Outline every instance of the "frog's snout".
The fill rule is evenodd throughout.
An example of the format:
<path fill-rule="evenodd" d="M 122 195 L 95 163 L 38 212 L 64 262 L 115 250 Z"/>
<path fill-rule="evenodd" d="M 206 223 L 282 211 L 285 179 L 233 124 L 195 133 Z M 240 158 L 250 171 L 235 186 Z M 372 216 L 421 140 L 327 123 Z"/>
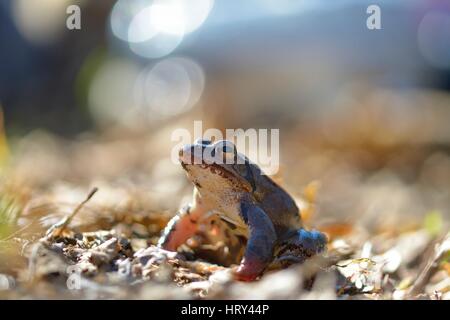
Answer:
<path fill-rule="evenodd" d="M 183 164 L 185 164 L 189 162 L 191 160 L 190 157 L 187 157 L 186 154 L 188 150 L 186 150 L 186 147 L 182 147 L 184 148 L 180 148 L 178 152 L 179 161 Z"/>
<path fill-rule="evenodd" d="M 196 151 L 193 145 L 187 145 L 179 149 L 178 153 L 179 159 L 182 164 L 193 164 L 195 159 Z M 196 152 L 200 152 L 202 151 L 198 151 Z"/>

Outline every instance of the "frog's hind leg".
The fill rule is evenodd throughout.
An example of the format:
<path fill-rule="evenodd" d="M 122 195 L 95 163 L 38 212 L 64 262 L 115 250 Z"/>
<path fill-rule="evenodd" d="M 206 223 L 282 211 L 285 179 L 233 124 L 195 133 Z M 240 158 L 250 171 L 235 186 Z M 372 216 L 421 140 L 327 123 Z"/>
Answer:
<path fill-rule="evenodd" d="M 256 279 L 266 268 L 273 258 L 273 252 L 276 239 L 276 232 L 271 220 L 262 209 L 256 206 L 248 204 L 244 204 L 240 207 L 249 229 L 249 237 L 244 257 L 235 273 L 236 279 L 244 281 L 251 281 Z"/>
<path fill-rule="evenodd" d="M 179 246 L 184 243 L 198 231 L 198 220 L 202 213 L 198 211 L 198 209 L 194 211 L 192 205 L 187 205 L 180 210 L 169 222 L 165 228 L 161 237 L 158 242 L 158 246 L 164 249 L 172 251 L 176 251 Z"/>

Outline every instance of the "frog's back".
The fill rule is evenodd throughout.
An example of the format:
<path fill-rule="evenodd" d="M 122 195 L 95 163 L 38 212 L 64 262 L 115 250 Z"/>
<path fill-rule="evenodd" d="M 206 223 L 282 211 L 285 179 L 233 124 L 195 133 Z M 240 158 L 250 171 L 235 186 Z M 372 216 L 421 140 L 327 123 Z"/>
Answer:
<path fill-rule="evenodd" d="M 300 212 L 293 198 L 281 187 L 266 175 L 260 175 L 260 182 L 256 191 L 256 195 L 262 208 L 272 221 L 278 234 L 288 234 L 290 230 L 294 231 L 302 227 Z"/>

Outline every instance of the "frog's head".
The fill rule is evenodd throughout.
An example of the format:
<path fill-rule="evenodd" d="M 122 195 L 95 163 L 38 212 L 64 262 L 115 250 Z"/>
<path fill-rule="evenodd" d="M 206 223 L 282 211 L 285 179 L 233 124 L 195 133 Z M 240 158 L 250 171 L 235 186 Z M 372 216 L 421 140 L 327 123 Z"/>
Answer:
<path fill-rule="evenodd" d="M 275 254 L 275 262 L 282 264 L 288 264 L 302 262 L 308 258 L 326 250 L 326 246 L 328 241 L 326 236 L 322 233 L 316 230 L 308 231 L 304 229 L 299 229 L 291 236 L 279 246 L 278 250 Z"/>
<path fill-rule="evenodd" d="M 255 179 L 259 169 L 253 164 L 243 155 L 237 152 L 235 145 L 231 142 L 227 140 L 221 140 L 214 143 L 208 140 L 200 139 L 193 144 L 189 144 L 179 150 L 179 159 L 183 168 L 187 173 L 188 178 L 195 184 L 200 193 L 205 192 L 214 192 L 220 194 L 227 191 L 242 192 L 252 192 L 256 187 Z"/>

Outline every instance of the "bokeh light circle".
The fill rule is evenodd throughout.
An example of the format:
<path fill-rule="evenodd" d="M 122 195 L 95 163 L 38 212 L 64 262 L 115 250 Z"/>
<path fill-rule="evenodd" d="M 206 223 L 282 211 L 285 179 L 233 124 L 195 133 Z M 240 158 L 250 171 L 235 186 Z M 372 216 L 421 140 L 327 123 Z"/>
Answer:
<path fill-rule="evenodd" d="M 214 0 L 192 0 L 188 1 L 178 0 L 118 0 L 113 8 L 110 17 L 110 21 L 112 33 L 118 38 L 127 42 L 132 52 L 142 57 L 151 59 L 165 56 L 173 52 L 181 42 L 184 36 L 200 27 L 206 19 L 214 4 Z"/>
<path fill-rule="evenodd" d="M 142 42 L 130 42 L 129 45 L 130 49 L 136 54 L 142 57 L 147 58 L 160 58 L 165 56 L 171 53 L 176 49 L 183 39 L 183 35 L 178 34 L 174 34 L 158 33 L 150 39 L 146 41 Z"/>
<path fill-rule="evenodd" d="M 11 16 L 21 35 L 27 40 L 36 44 L 44 44 L 44 45 L 56 42 L 63 34 L 65 25 L 65 21 L 67 18 L 66 10 L 71 3 L 71 0 L 42 0 L 38 1 L 20 0 L 15 0 L 6 5 L 6 7 L 11 6 Z"/>
<path fill-rule="evenodd" d="M 98 123 L 122 122 L 124 124 L 133 118 L 136 111 L 132 101 L 135 80 L 140 72 L 138 66 L 128 60 L 122 59 L 112 59 L 105 62 L 96 73 L 91 83 L 88 95 L 88 102 L 91 113 Z"/>
<path fill-rule="evenodd" d="M 428 63 L 434 67 L 444 69 L 450 69 L 450 12 L 440 11 L 433 11 L 426 14 L 423 18 L 418 29 L 418 46 L 421 53 Z"/>
<path fill-rule="evenodd" d="M 163 60 L 159 62 L 155 65 L 142 71 L 136 82 L 134 97 L 136 102 L 143 110 L 147 110 L 148 120 L 154 120 L 163 117 L 172 116 L 186 111 L 193 107 L 199 100 L 203 91 L 205 82 L 203 69 L 197 63 L 190 59 L 177 57 Z"/>
<path fill-rule="evenodd" d="M 208 16 L 214 4 L 214 0 L 191 0 L 187 1 L 181 0 L 155 0 L 154 7 L 153 26 L 161 32 L 172 34 L 188 33 L 192 32 L 202 25 Z"/>
<path fill-rule="evenodd" d="M 129 32 L 130 26 L 133 20 L 138 14 L 150 6 L 154 2 L 151 0 L 118 0 L 113 7 L 110 16 L 110 24 L 112 32 L 116 37 L 124 41 L 135 41 L 134 37 L 139 41 L 139 34 L 135 35 L 130 39 L 129 36 Z M 142 24 L 135 22 L 136 25 L 135 28 L 139 27 L 143 27 Z M 142 35 L 145 31 L 139 28 L 138 29 L 142 38 Z M 142 15 L 138 22 L 142 21 Z"/>
<path fill-rule="evenodd" d="M 140 11 L 134 16 L 129 25 L 128 30 L 128 34 L 127 38 L 128 42 L 134 43 L 138 43 L 146 41 L 151 39 L 158 34 L 159 31 L 153 26 L 152 21 L 154 14 L 154 6 L 148 6 Z"/>

